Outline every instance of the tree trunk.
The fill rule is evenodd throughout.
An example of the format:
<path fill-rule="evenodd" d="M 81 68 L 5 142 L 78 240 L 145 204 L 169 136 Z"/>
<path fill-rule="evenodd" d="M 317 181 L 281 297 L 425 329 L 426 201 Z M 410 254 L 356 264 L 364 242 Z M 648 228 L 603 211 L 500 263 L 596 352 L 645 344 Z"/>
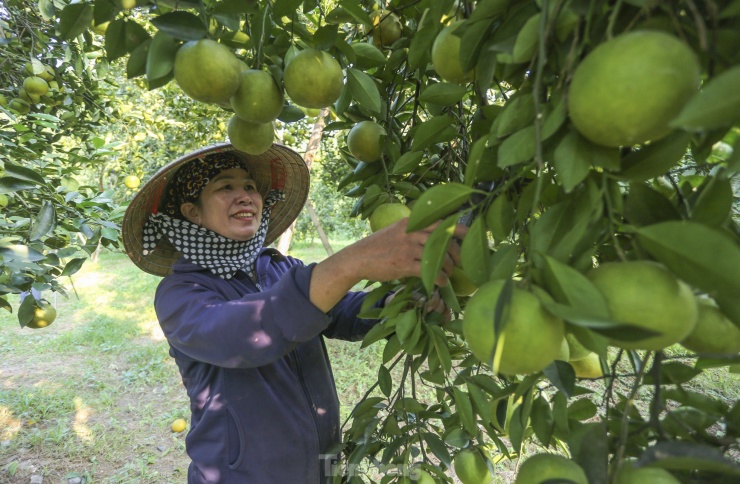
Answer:
<path fill-rule="evenodd" d="M 304 157 L 309 173 L 321 140 L 324 128 L 326 124 L 325 117 L 329 115 L 329 108 L 324 108 L 321 112 L 313 126 Z M 307 200 L 307 207 L 310 216 L 329 255 L 333 253 L 319 220 L 315 213 L 311 204 Z M 277 248 L 281 253 L 287 253 L 290 246 L 295 228 L 295 221 L 291 225 L 280 237 Z"/>

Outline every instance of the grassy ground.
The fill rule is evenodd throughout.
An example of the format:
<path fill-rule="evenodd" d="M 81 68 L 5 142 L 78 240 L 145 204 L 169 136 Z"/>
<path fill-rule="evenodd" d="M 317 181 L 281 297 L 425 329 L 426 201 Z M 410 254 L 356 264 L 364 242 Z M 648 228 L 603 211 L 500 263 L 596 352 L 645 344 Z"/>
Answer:
<path fill-rule="evenodd" d="M 68 286 L 71 297 L 47 295 L 57 306 L 59 317 L 52 326 L 40 330 L 20 329 L 15 314 L 0 313 L 0 483 L 98 482 L 111 483 L 185 483 L 188 461 L 184 447 L 184 433 L 172 433 L 169 427 L 175 418 L 189 418 L 188 402 L 174 362 L 168 355 L 168 349 L 152 308 L 153 293 L 159 278 L 140 272 L 123 254 L 103 253 L 98 263 L 88 262 Z M 360 351 L 358 343 L 329 341 L 328 346 L 334 366 L 343 419 L 375 379 L 380 360 L 381 344 Z M 732 402 L 740 398 L 740 375 L 733 375 L 724 370 L 713 370 L 692 382 L 692 389 Z M 318 242 L 310 246 L 298 246 L 290 253 L 308 262 L 321 260 L 326 254 Z M 513 474 L 513 465 L 505 465 L 497 477 L 497 482 L 508 482 Z M 603 387 L 602 382 L 591 382 L 598 393 Z M 338 242 L 335 251 L 345 245 Z"/>
<path fill-rule="evenodd" d="M 0 313 L 0 482 L 18 483 L 39 482 L 78 482 L 74 478 L 83 478 L 82 482 L 128 483 L 135 482 L 185 482 L 188 461 L 184 447 L 184 434 L 171 433 L 170 424 L 177 418 L 190 418 L 185 392 L 152 308 L 153 294 L 159 279 L 140 271 L 123 254 L 103 253 L 98 263 L 88 262 L 68 286 L 71 297 L 44 295 L 56 304 L 59 316 L 52 326 L 40 330 L 20 329 L 15 314 Z M 376 346 L 360 351 L 357 343 L 329 342 L 333 361 L 342 361 L 335 368 L 338 389 L 344 403 L 343 416 L 358 401 L 370 381 L 374 381 L 379 357 Z M 307 261 L 316 261 L 326 256 L 321 244 L 296 248 L 292 254 Z"/>

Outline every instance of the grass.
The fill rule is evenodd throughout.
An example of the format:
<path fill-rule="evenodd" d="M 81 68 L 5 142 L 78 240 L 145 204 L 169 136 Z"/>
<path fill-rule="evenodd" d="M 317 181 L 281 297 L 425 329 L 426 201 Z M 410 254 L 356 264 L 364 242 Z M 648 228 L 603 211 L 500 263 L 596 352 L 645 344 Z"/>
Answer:
<path fill-rule="evenodd" d="M 64 482 L 79 477 L 81 482 L 128 483 L 180 483 L 185 481 L 189 462 L 184 445 L 185 432 L 178 434 L 171 432 L 170 425 L 177 418 L 189 419 L 189 404 L 174 361 L 169 357 L 167 344 L 156 320 L 152 305 L 154 291 L 159 279 L 141 272 L 123 254 L 104 252 L 97 262 L 88 261 L 68 286 L 70 297 L 45 295 L 57 305 L 59 317 L 50 327 L 40 330 L 20 329 L 15 314 L 0 313 L 0 483 L 27 483 L 34 476 L 42 482 Z M 359 344 L 331 340 L 326 343 L 333 363 L 338 392 L 342 403 L 342 422 L 374 381 L 381 361 L 382 345 L 377 344 L 360 351 Z M 740 399 L 740 376 L 719 369 L 706 372 L 690 382 L 690 389 L 724 400 L 729 404 Z M 319 242 L 294 246 L 291 254 L 307 262 L 319 261 L 326 256 Z M 502 467 L 496 482 L 506 482 L 513 474 L 513 463 Z M 598 393 L 604 382 L 589 382 Z M 347 243 L 336 242 L 334 249 L 338 250 Z M 669 357 L 681 356 L 671 349 Z"/>
<path fill-rule="evenodd" d="M 15 314 L 0 313 L 0 482 L 27 483 L 32 476 L 42 477 L 44 482 L 58 482 L 77 477 L 86 482 L 124 483 L 141 482 L 185 482 L 189 460 L 185 452 L 184 435 L 170 432 L 170 424 L 177 418 L 189 419 L 189 404 L 174 361 L 169 357 L 167 344 L 159 327 L 152 307 L 154 290 L 160 279 L 138 270 L 123 254 L 103 252 L 97 262 L 89 261 L 67 286 L 69 298 L 47 293 L 43 295 L 56 304 L 59 316 L 53 325 L 40 330 L 20 329 Z M 378 345 L 359 351 L 359 343 L 329 341 L 328 346 L 335 368 L 338 391 L 343 399 L 343 419 L 375 378 L 380 357 Z M 291 254 L 307 262 L 319 261 L 326 256 L 322 244 L 298 244 Z M 348 243 L 334 242 L 335 251 Z M 17 309 L 17 297 L 12 303 Z"/>

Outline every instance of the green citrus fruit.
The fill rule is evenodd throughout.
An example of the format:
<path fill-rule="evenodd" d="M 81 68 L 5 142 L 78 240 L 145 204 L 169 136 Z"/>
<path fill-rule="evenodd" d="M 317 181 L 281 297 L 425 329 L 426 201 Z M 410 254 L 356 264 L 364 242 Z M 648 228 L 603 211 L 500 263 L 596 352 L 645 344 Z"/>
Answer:
<path fill-rule="evenodd" d="M 387 134 L 385 129 L 377 123 L 365 120 L 355 124 L 349 132 L 347 139 L 347 143 L 350 153 L 359 160 L 370 163 L 380 160 L 382 153 L 381 137 Z"/>
<path fill-rule="evenodd" d="M 635 341 L 612 339 L 613 345 L 626 349 L 658 350 L 683 340 L 693 329 L 696 323 L 698 310 L 696 300 L 689 286 L 679 280 L 662 265 L 651 261 L 607 262 L 589 272 L 588 276 L 605 297 L 612 319 L 658 332 L 658 335 Z"/>
<path fill-rule="evenodd" d="M 455 294 L 461 297 L 469 296 L 477 290 L 477 286 L 471 281 L 461 267 L 455 267 L 449 279 L 450 283 Z"/>
<path fill-rule="evenodd" d="M 478 450 L 468 449 L 463 449 L 454 456 L 453 463 L 455 473 L 459 480 L 464 484 L 477 484 L 490 483 L 492 479 L 484 458 Z"/>
<path fill-rule="evenodd" d="M 120 0 L 122 9 L 126 10 L 130 10 L 136 6 L 136 0 Z"/>
<path fill-rule="evenodd" d="M 566 333 L 565 338 L 568 344 L 569 348 L 569 361 L 573 361 L 581 359 L 586 357 L 592 353 L 589 349 L 582 345 L 575 336 L 574 334 L 570 333 Z"/>
<path fill-rule="evenodd" d="M 46 81 L 48 82 L 49 81 L 53 80 L 55 76 L 55 72 L 51 66 L 45 65 L 44 67 L 44 71 L 37 76 L 40 77 Z"/>
<path fill-rule="evenodd" d="M 679 484 L 681 481 L 674 477 L 671 473 L 666 470 L 661 468 L 645 467 L 637 468 L 627 464 L 622 466 L 617 474 L 615 484 Z"/>
<path fill-rule="evenodd" d="M 37 329 L 46 327 L 53 323 L 57 315 L 55 308 L 49 303 L 43 300 L 38 300 L 38 308 L 35 308 L 33 317 L 29 323 L 25 326 L 33 329 Z"/>
<path fill-rule="evenodd" d="M 250 69 L 241 72 L 241 82 L 235 93 L 230 98 L 231 107 L 238 116 L 246 121 L 254 123 L 267 123 L 275 120 L 283 108 L 284 97 L 272 75 L 266 71 Z"/>
<path fill-rule="evenodd" d="M 8 197 L 4 194 L 0 194 L 0 208 L 4 208 L 8 205 L 9 201 Z"/>
<path fill-rule="evenodd" d="M 110 21 L 99 24 L 95 24 L 93 20 L 95 19 L 91 20 L 91 27 L 94 33 L 98 34 L 99 35 L 105 35 L 108 27 L 110 23 Z"/>
<path fill-rule="evenodd" d="M 176 53 L 174 67 L 174 76 L 177 83 L 188 96 L 197 101 L 209 103 L 228 102 L 239 86 L 241 79 L 241 67 L 237 58 L 227 47 L 207 38 L 196 41 L 190 41 L 184 44 Z"/>
<path fill-rule="evenodd" d="M 409 216 L 411 211 L 407 206 L 401 203 L 384 203 L 376 208 L 369 217 L 370 231 L 375 232 L 400 220 Z"/>
<path fill-rule="evenodd" d="M 30 110 L 30 106 L 28 102 L 22 99 L 18 98 L 13 98 L 10 102 L 8 106 L 11 110 L 15 111 L 20 114 L 27 114 Z"/>
<path fill-rule="evenodd" d="M 735 354 L 740 352 L 740 329 L 736 326 L 715 306 L 710 302 L 704 299 L 698 299 L 698 317 L 696 325 L 691 332 L 681 343 L 684 347 L 697 353 L 716 354 Z"/>
<path fill-rule="evenodd" d="M 140 179 L 138 176 L 134 175 L 129 175 L 124 178 L 124 185 L 128 188 L 133 190 L 139 187 L 140 183 Z"/>
<path fill-rule="evenodd" d="M 500 336 L 503 340 L 498 371 L 505 375 L 534 373 L 541 370 L 558 357 L 564 335 L 564 324 L 562 320 L 547 312 L 541 302 L 541 298 L 546 298 L 544 291 L 538 291 L 538 295 L 514 286 L 510 303 L 503 313 L 504 328 Z M 494 323 L 497 303 L 504 285 L 504 280 L 494 280 L 481 285 L 466 306 L 463 322 L 463 333 L 469 347 L 475 356 L 484 363 L 490 362 L 497 344 L 494 333 Z"/>
<path fill-rule="evenodd" d="M 41 99 L 41 95 L 32 94 L 28 93 L 28 92 L 25 88 L 21 87 L 19 90 L 19 98 L 31 104 L 35 104 L 39 103 Z"/>
<path fill-rule="evenodd" d="M 394 13 L 387 11 L 375 10 L 370 15 L 373 25 L 366 33 L 371 36 L 373 44 L 380 48 L 384 46 L 389 46 L 402 37 L 402 25 L 400 20 Z"/>
<path fill-rule="evenodd" d="M 413 469 L 411 474 L 412 478 L 412 482 L 419 484 L 435 484 L 436 482 L 434 478 L 427 471 L 423 469 Z"/>
<path fill-rule="evenodd" d="M 283 79 L 286 91 L 295 104 L 307 108 L 323 108 L 332 105 L 339 97 L 343 88 L 343 73 L 340 65 L 331 55 L 326 52 L 314 49 L 307 49 L 300 52 L 290 59 L 285 68 Z"/>
<path fill-rule="evenodd" d="M 474 76 L 474 70 L 464 71 L 460 59 L 460 48 L 461 38 L 452 33 L 461 25 L 462 21 L 455 21 L 443 29 L 436 37 L 432 47 L 432 63 L 437 73 L 447 82 L 462 84 L 472 81 Z"/>
<path fill-rule="evenodd" d="M 274 129 L 272 123 L 250 123 L 235 115 L 230 119 L 227 129 L 228 136 L 230 141 L 237 150 L 250 154 L 255 155 L 263 153 L 272 146 L 274 138 Z"/>
<path fill-rule="evenodd" d="M 595 143 L 609 147 L 629 146 L 659 139 L 671 132 L 668 124 L 681 110 L 684 104 L 698 90 L 700 70 L 696 56 L 689 46 L 672 35 L 656 31 L 634 31 L 616 37 L 599 45 L 580 62 L 573 75 L 568 94 L 568 108 L 572 122 L 583 136 Z"/>
<path fill-rule="evenodd" d="M 602 370 L 599 356 L 593 352 L 585 357 L 577 360 L 572 360 L 568 363 L 573 367 L 576 377 L 583 378 L 599 378 L 604 375 Z"/>
<path fill-rule="evenodd" d="M 520 466 L 515 480 L 515 484 L 537 484 L 549 480 L 568 480 L 576 484 L 589 484 L 584 470 L 577 463 L 567 458 L 560 455 L 544 453 L 539 453 L 528 458 Z"/>
<path fill-rule="evenodd" d="M 43 96 L 48 92 L 49 88 L 47 81 L 42 78 L 38 76 L 34 76 L 25 78 L 23 83 L 23 87 L 29 95 Z"/>

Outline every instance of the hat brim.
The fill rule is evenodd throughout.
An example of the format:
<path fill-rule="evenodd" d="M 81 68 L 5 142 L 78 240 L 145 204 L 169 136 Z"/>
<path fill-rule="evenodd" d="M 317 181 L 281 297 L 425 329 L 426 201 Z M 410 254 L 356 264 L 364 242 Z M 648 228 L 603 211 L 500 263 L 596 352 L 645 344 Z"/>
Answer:
<path fill-rule="evenodd" d="M 164 276 L 171 273 L 173 264 L 181 255 L 168 240 L 162 238 L 155 249 L 148 254 L 143 253 L 142 236 L 143 228 L 150 215 L 158 211 L 161 197 L 167 182 L 182 165 L 194 159 L 201 158 L 213 153 L 222 152 L 234 152 L 244 159 L 248 166 L 251 176 L 257 184 L 257 188 L 264 198 L 272 188 L 282 188 L 286 198 L 272 206 L 265 245 L 272 243 L 295 221 L 307 200 L 309 188 L 309 172 L 304 160 L 298 153 L 282 145 L 276 144 L 260 155 L 251 155 L 238 151 L 231 144 L 225 143 L 207 147 L 190 153 L 164 166 L 143 185 L 131 201 L 125 213 L 122 224 L 122 238 L 125 250 L 130 259 L 143 271 L 159 276 Z"/>

